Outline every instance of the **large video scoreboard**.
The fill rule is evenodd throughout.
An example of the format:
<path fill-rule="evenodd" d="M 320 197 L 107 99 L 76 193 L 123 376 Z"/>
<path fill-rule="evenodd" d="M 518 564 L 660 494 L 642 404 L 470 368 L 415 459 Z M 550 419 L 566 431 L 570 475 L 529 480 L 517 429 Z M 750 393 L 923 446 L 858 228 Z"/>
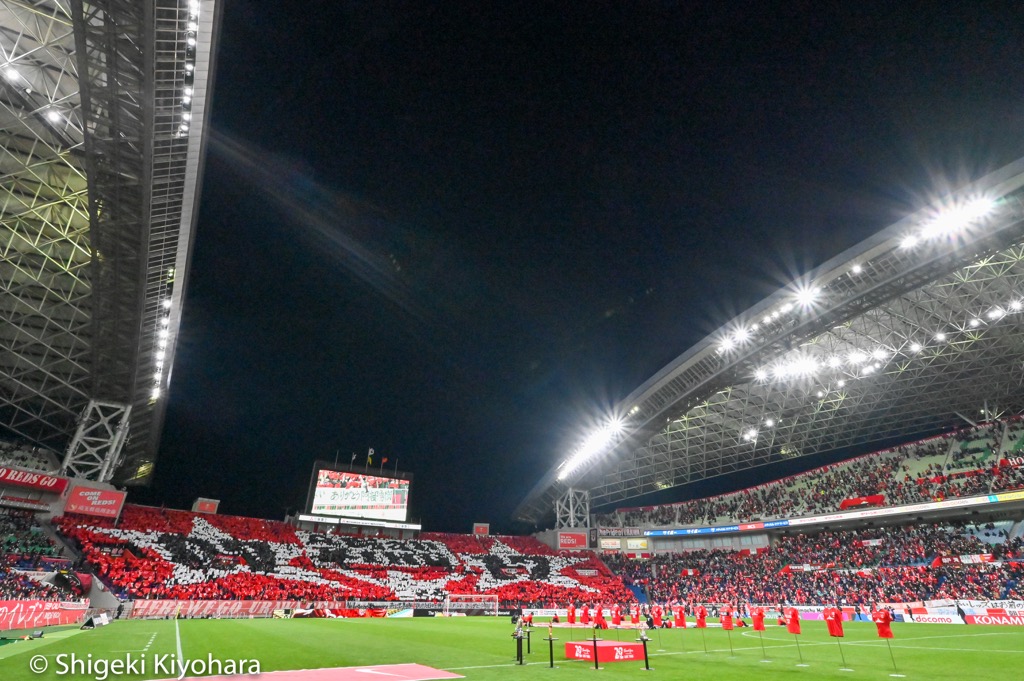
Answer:
<path fill-rule="evenodd" d="M 405 522 L 407 518 L 411 480 L 406 478 L 390 477 L 352 471 L 336 470 L 318 463 L 311 479 L 308 509 L 311 514 L 329 516 Z"/>

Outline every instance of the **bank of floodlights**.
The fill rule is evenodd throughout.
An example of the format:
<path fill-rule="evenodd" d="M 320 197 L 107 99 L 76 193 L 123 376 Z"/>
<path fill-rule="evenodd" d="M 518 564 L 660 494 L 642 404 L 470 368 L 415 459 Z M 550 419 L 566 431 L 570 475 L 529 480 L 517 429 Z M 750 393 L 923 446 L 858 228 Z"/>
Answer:
<path fill-rule="evenodd" d="M 585 463 L 604 451 L 617 440 L 618 436 L 622 433 L 624 425 L 620 419 L 613 419 L 603 426 L 586 437 L 570 457 L 559 467 L 558 480 L 564 481 L 581 467 Z"/>

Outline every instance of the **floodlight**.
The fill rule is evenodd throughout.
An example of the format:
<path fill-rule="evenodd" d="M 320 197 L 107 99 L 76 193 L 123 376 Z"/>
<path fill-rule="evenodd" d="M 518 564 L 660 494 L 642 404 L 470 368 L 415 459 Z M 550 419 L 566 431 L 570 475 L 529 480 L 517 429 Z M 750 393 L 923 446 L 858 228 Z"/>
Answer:
<path fill-rule="evenodd" d="M 48 120 L 55 123 L 60 121 L 62 117 L 61 116 L 60 112 L 54 109 L 50 109 L 46 114 Z"/>
<path fill-rule="evenodd" d="M 973 328 L 977 328 L 981 323 L 981 321 L 980 320 L 976 318 L 972 318 L 969 322 L 969 326 Z"/>
<path fill-rule="evenodd" d="M 823 398 L 825 395 L 824 391 L 819 390 L 816 394 L 818 398 Z"/>
<path fill-rule="evenodd" d="M 768 373 L 764 368 L 760 368 L 755 371 L 755 378 L 760 381 L 765 381 L 768 377 Z"/>
<path fill-rule="evenodd" d="M 987 313 L 988 319 L 996 320 L 1000 318 L 1006 314 L 1001 308 L 994 308 Z"/>
<path fill-rule="evenodd" d="M 172 303 L 170 299 L 165 299 L 162 303 L 162 307 L 165 309 L 170 309 L 172 305 Z"/>
<path fill-rule="evenodd" d="M 196 38 L 189 36 L 186 41 L 189 46 L 195 46 L 196 44 Z"/>
<path fill-rule="evenodd" d="M 936 237 L 950 235 L 972 223 L 977 221 L 989 214 L 995 207 L 995 201 L 989 198 L 982 197 L 959 206 L 955 206 L 945 210 L 925 226 L 924 233 L 930 237 Z"/>
<path fill-rule="evenodd" d="M 795 295 L 798 304 L 803 308 L 807 308 L 813 305 L 821 291 L 820 288 L 807 286 L 798 288 Z"/>
<path fill-rule="evenodd" d="M 842 379 L 841 378 L 838 382 L 837 380 L 837 386 L 841 388 L 845 386 L 846 385 L 846 381 Z"/>
<path fill-rule="evenodd" d="M 858 264 L 854 264 L 851 270 L 853 274 L 860 274 L 863 270 L 863 269 L 862 265 Z"/>
<path fill-rule="evenodd" d="M 901 240 L 900 245 L 903 249 L 910 249 L 917 245 L 918 241 L 918 237 L 915 235 L 907 235 Z"/>
<path fill-rule="evenodd" d="M 853 364 L 860 364 L 868 360 L 868 355 L 861 351 L 857 350 L 852 352 L 848 356 L 848 361 Z"/>
<path fill-rule="evenodd" d="M 828 357 L 827 362 L 828 366 L 832 368 L 837 368 L 842 365 L 842 360 L 838 355 L 832 355 Z"/>
<path fill-rule="evenodd" d="M 881 360 L 887 358 L 888 352 L 883 348 L 879 347 L 872 352 L 872 356 L 876 359 Z"/>
<path fill-rule="evenodd" d="M 946 333 L 940 332 L 935 335 L 935 339 L 939 341 L 945 341 L 947 337 Z"/>
<path fill-rule="evenodd" d="M 782 313 L 784 313 L 789 312 L 792 308 L 792 304 L 790 303 L 785 303 L 780 309 Z"/>
<path fill-rule="evenodd" d="M 4 70 L 4 74 L 7 79 L 11 81 L 14 81 L 18 79 L 19 75 L 18 71 L 14 67 L 10 67 Z"/>
<path fill-rule="evenodd" d="M 159 388 L 154 388 L 151 394 L 151 399 L 154 400 L 158 399 L 160 396 L 161 392 Z"/>
<path fill-rule="evenodd" d="M 909 347 L 910 351 L 914 353 L 920 352 L 922 350 L 922 346 L 920 343 L 914 342 Z"/>
<path fill-rule="evenodd" d="M 770 428 L 774 426 L 775 425 L 775 421 L 773 419 L 769 418 L 770 419 L 766 419 L 764 423 L 765 425 L 766 426 Z"/>
<path fill-rule="evenodd" d="M 1020 311 L 1022 307 L 1022 303 L 1019 299 L 1011 302 L 1009 306 L 1011 310 L 1016 311 Z"/>
<path fill-rule="evenodd" d="M 751 333 L 746 328 L 740 327 L 733 333 L 732 339 L 735 343 L 739 343 L 744 341 L 748 339 Z"/>

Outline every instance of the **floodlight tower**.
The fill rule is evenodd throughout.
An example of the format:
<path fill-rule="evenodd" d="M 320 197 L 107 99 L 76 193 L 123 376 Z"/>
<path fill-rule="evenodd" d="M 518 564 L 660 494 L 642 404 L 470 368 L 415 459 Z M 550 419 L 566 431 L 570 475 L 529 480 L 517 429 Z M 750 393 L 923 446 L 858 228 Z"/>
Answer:
<path fill-rule="evenodd" d="M 556 529 L 567 529 L 572 528 L 576 529 L 585 528 L 589 529 L 590 511 L 590 496 L 589 491 L 576 489 L 569 487 L 564 494 L 555 501 Z"/>

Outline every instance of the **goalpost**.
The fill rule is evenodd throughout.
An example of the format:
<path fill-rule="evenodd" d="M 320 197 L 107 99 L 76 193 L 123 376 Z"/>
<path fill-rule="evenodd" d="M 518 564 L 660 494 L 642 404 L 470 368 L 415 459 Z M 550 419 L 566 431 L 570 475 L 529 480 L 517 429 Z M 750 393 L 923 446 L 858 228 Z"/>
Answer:
<path fill-rule="evenodd" d="M 449 594 L 444 601 L 444 616 L 463 615 L 483 615 L 498 616 L 498 596 L 493 594 Z"/>

